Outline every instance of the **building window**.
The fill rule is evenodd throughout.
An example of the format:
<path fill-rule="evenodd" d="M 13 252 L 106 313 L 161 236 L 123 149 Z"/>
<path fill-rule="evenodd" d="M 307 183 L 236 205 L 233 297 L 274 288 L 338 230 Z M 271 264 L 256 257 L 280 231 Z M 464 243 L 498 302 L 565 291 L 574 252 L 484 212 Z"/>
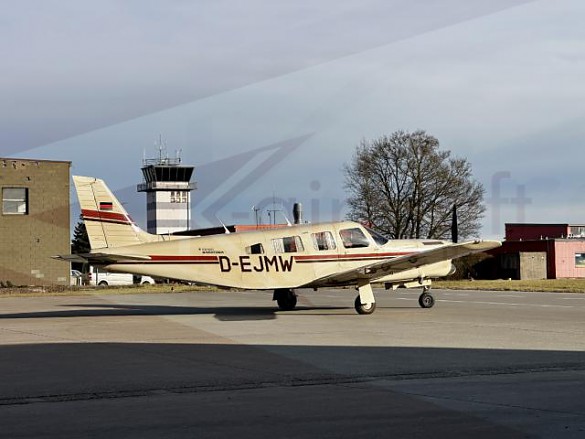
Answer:
<path fill-rule="evenodd" d="M 2 191 L 2 209 L 3 214 L 8 215 L 28 215 L 28 188 L 3 188 Z"/>
<path fill-rule="evenodd" d="M 171 191 L 171 203 L 187 203 L 188 199 L 188 193 L 185 191 Z"/>
<path fill-rule="evenodd" d="M 575 256 L 575 267 L 580 268 L 585 268 L 585 253 L 576 253 Z"/>

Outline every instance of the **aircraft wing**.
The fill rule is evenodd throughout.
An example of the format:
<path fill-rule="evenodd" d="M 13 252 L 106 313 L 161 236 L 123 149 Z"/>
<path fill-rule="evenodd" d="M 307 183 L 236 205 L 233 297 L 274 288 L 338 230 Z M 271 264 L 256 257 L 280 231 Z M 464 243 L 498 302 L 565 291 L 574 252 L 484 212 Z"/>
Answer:
<path fill-rule="evenodd" d="M 327 276 L 310 283 L 311 286 L 315 286 L 339 283 L 344 284 L 359 280 L 369 280 L 373 282 L 388 275 L 411 269 L 418 268 L 422 266 L 435 263 L 454 259 L 475 253 L 486 251 L 501 246 L 501 242 L 497 241 L 480 241 L 478 240 L 442 246 L 389 259 L 372 263 L 361 267 Z"/>
<path fill-rule="evenodd" d="M 55 256 L 52 258 L 73 262 L 88 262 L 91 264 L 105 265 L 129 261 L 151 260 L 150 256 L 138 255 L 99 253 L 82 253 L 84 254 L 61 255 Z"/>

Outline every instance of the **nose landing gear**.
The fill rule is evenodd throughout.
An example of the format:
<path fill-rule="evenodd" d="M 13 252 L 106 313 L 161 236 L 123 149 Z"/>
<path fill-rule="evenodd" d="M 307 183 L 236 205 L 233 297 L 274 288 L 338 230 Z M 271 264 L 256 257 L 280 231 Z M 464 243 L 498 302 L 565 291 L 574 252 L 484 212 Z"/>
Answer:
<path fill-rule="evenodd" d="M 373 313 L 376 308 L 376 304 L 375 299 L 371 285 L 368 281 L 358 283 L 357 289 L 359 293 L 355 300 L 354 305 L 356 312 L 361 315 L 368 315 Z"/>
<path fill-rule="evenodd" d="M 371 303 L 363 304 L 361 302 L 360 296 L 358 295 L 355 300 L 354 305 L 356 312 L 361 315 L 366 315 L 371 314 L 375 311 L 376 307 L 376 303 L 375 302 Z"/>

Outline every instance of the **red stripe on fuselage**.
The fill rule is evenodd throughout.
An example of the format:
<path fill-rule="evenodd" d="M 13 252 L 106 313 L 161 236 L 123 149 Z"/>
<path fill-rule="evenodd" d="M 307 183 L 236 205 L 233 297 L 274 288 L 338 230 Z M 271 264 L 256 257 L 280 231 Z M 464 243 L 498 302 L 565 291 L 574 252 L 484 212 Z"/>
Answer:
<path fill-rule="evenodd" d="M 204 256 L 182 255 L 150 255 L 151 261 L 154 262 L 200 262 L 218 262 L 218 256 Z"/>

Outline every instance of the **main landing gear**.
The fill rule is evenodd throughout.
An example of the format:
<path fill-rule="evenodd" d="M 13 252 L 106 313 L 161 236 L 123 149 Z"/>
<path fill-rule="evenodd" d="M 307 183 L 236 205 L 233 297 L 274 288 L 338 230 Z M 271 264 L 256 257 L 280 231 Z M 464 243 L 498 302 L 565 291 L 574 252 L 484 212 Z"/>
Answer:
<path fill-rule="evenodd" d="M 358 285 L 357 289 L 359 293 L 355 299 L 354 306 L 357 313 L 361 315 L 368 315 L 373 313 L 377 307 L 371 285 L 368 283 Z M 274 290 L 273 299 L 277 301 L 279 309 L 283 311 L 290 311 L 296 308 L 297 302 L 297 294 L 291 289 L 284 288 Z M 431 295 L 429 286 L 425 286 L 418 300 L 420 307 L 425 308 L 432 308 L 435 303 L 435 298 Z"/>
<path fill-rule="evenodd" d="M 418 300 L 420 307 L 425 308 L 431 308 L 433 307 L 435 302 L 434 298 L 430 293 L 430 287 L 426 286 L 425 286 L 421 295 L 420 295 Z"/>
<path fill-rule="evenodd" d="M 273 300 L 276 300 L 278 305 L 279 309 L 283 311 L 288 311 L 292 310 L 296 307 L 297 301 L 297 295 L 293 290 L 289 289 L 275 289 L 273 296 Z"/>

